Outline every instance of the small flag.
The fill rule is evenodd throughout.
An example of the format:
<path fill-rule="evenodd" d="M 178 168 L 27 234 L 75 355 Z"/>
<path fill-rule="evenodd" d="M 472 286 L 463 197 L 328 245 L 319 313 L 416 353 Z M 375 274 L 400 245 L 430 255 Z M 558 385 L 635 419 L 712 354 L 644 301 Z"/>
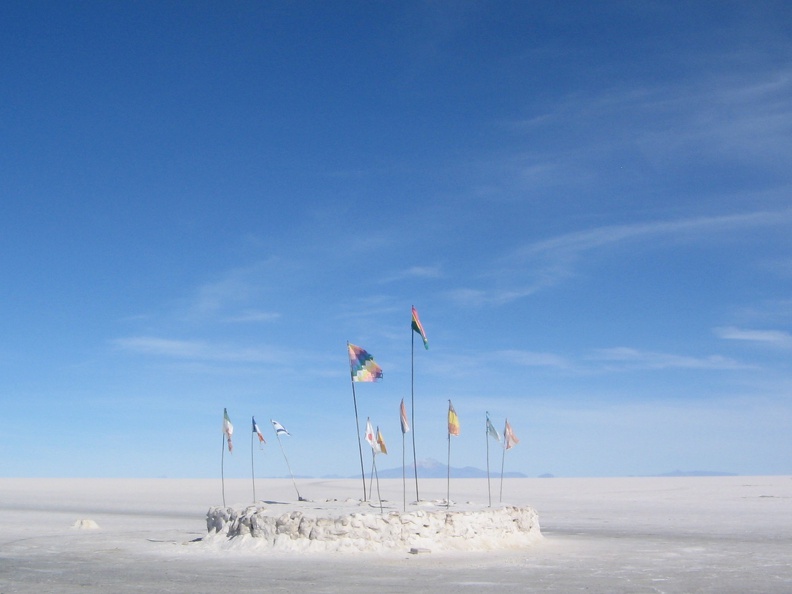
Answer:
<path fill-rule="evenodd" d="M 424 329 L 419 319 L 417 310 L 412 305 L 412 319 L 411 326 L 412 330 L 418 333 L 421 337 L 424 344 L 426 350 L 428 350 L 428 340 Z"/>
<path fill-rule="evenodd" d="M 374 430 L 369 418 L 367 418 L 366 431 L 365 435 L 365 439 L 369 444 L 374 451 L 374 453 L 377 453 L 378 445 Z"/>
<path fill-rule="evenodd" d="M 254 417 L 252 417 L 252 431 L 257 434 L 259 439 L 260 443 L 266 443 L 265 439 L 263 435 L 256 422 Z"/>
<path fill-rule="evenodd" d="M 232 437 L 233 431 L 233 426 L 228 415 L 227 411 L 224 407 L 223 433 L 227 436 L 227 443 L 229 452 L 233 451 Z"/>
<path fill-rule="evenodd" d="M 410 427 L 408 422 L 406 408 L 405 409 L 404 399 L 401 400 L 400 411 L 401 429 L 403 434 L 410 431 Z"/>
<path fill-rule="evenodd" d="M 371 355 L 363 349 L 348 342 L 348 347 L 351 373 L 353 382 L 374 382 L 381 379 L 383 375 L 382 370 L 376 363 Z"/>
<path fill-rule="evenodd" d="M 284 434 L 290 436 L 290 433 L 278 422 L 274 420 L 270 420 L 275 430 L 276 434 L 276 436 L 279 436 Z"/>
<path fill-rule="evenodd" d="M 501 438 L 500 434 L 498 432 L 493 425 L 490 420 L 488 412 L 486 414 L 486 430 L 487 434 L 496 440 L 496 441 L 500 442 Z"/>
<path fill-rule="evenodd" d="M 507 418 L 505 423 L 504 434 L 504 447 L 506 450 L 510 449 L 519 443 L 519 439 L 515 436 L 509 423 Z"/>
<path fill-rule="evenodd" d="M 449 399 L 448 422 L 448 431 L 449 435 L 453 435 L 458 436 L 460 432 L 460 425 L 458 416 L 450 400 Z"/>
<path fill-rule="evenodd" d="M 384 438 L 378 426 L 377 429 L 377 442 L 379 451 L 384 454 L 387 454 L 387 450 L 386 445 L 384 441 Z"/>

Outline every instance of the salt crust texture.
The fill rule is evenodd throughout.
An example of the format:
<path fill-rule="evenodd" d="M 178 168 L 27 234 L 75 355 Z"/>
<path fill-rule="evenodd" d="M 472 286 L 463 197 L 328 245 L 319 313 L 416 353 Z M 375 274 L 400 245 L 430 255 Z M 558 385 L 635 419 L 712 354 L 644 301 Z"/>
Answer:
<path fill-rule="evenodd" d="M 522 548 L 542 538 L 536 511 L 532 508 L 511 506 L 460 511 L 437 510 L 433 511 L 418 510 L 403 513 L 392 511 L 387 513 L 359 512 L 337 516 L 310 514 L 297 510 L 281 513 L 265 506 L 253 505 L 241 510 L 225 507 L 211 507 L 207 513 L 207 536 L 202 541 L 225 548 L 264 549 L 273 551 L 358 552 L 411 551 L 474 551 Z"/>

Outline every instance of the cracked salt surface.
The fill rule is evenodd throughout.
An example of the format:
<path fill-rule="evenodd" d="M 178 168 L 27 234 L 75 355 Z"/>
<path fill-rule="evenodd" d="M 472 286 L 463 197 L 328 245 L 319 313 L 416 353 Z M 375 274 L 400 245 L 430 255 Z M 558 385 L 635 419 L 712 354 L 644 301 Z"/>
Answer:
<path fill-rule="evenodd" d="M 167 480 L 0 479 L 0 593 L 57 592 L 281 592 L 479 592 L 483 591 L 568 592 L 741 592 L 786 593 L 792 591 L 792 571 L 788 552 L 792 543 L 792 477 L 687 477 L 583 479 L 508 479 L 503 488 L 508 504 L 536 509 L 543 537 L 525 546 L 505 550 L 452 551 L 410 554 L 409 547 L 394 551 L 355 554 L 315 553 L 207 546 L 206 512 L 220 503 L 220 484 L 214 480 Z M 309 500 L 325 502 L 334 499 L 347 506 L 359 496 L 359 480 L 301 480 L 298 489 Z M 281 509 L 297 504 L 291 480 L 257 480 L 257 493 Z M 486 479 L 452 480 L 452 498 L 484 507 L 487 500 Z M 226 498 L 231 507 L 244 508 L 250 504 L 250 480 L 226 480 Z M 402 510 L 402 482 L 398 480 L 381 481 L 385 512 Z M 445 479 L 421 481 L 421 495 L 428 503 L 445 497 Z M 96 529 L 73 529 L 82 519 L 96 523 Z M 429 510 L 432 505 L 422 504 L 411 509 Z"/>

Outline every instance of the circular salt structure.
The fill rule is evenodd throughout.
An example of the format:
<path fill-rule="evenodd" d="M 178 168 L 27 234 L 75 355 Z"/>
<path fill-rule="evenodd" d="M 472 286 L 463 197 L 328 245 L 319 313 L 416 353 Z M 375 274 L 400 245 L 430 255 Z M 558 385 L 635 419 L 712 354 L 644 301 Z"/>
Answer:
<path fill-rule="evenodd" d="M 233 548 L 257 548 L 280 551 L 385 551 L 390 550 L 418 552 L 429 551 L 475 551 L 526 547 L 541 538 L 537 513 L 533 508 L 509 506 L 476 509 L 469 507 L 457 511 L 436 504 L 433 508 L 405 512 L 380 510 L 368 504 L 357 504 L 357 508 L 365 505 L 365 511 L 351 511 L 334 506 L 306 502 L 313 505 L 293 504 L 284 509 L 284 504 L 255 505 L 239 510 L 228 507 L 211 507 L 207 513 L 207 536 L 203 541 Z"/>

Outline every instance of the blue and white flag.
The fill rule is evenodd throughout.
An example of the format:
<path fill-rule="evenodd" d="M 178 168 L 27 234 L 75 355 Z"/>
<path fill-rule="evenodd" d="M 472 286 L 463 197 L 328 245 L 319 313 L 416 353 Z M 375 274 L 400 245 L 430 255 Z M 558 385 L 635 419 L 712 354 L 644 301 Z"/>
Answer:
<path fill-rule="evenodd" d="M 283 434 L 287 435 L 291 434 L 278 422 L 274 420 L 270 420 L 275 430 L 276 434 L 276 436 L 279 436 Z"/>
<path fill-rule="evenodd" d="M 486 430 L 489 436 L 490 436 L 500 443 L 501 440 L 501 436 L 491 422 L 488 413 L 486 413 Z"/>

